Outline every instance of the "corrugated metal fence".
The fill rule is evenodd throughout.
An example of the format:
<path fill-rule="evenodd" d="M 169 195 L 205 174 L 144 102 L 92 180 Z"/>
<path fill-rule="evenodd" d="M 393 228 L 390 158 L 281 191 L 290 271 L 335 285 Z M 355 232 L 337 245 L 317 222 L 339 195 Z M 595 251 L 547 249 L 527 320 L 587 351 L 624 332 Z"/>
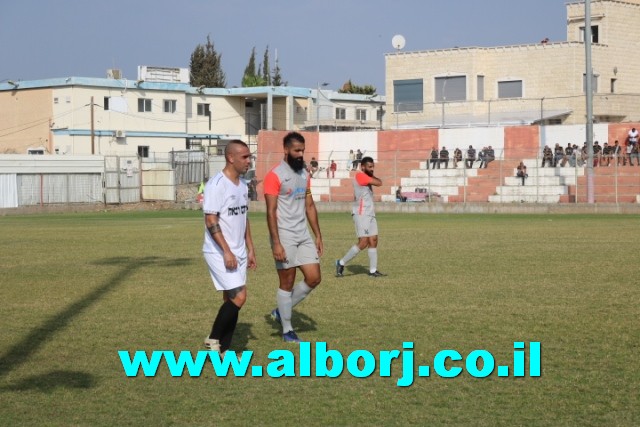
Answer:
<path fill-rule="evenodd" d="M 72 203 L 101 203 L 110 204 L 135 203 L 144 200 L 176 201 L 177 186 L 200 183 L 204 177 L 218 170 L 220 156 L 210 156 L 198 151 L 170 152 L 166 159 L 142 159 L 136 156 L 49 156 L 27 155 L 0 155 L 0 208 L 13 208 L 23 206 Z"/>

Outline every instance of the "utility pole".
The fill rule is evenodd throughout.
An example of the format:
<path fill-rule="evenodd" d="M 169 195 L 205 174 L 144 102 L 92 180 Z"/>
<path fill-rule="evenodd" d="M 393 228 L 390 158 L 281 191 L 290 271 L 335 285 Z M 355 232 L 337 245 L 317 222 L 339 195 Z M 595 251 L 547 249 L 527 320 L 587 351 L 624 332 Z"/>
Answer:
<path fill-rule="evenodd" d="M 321 85 L 319 81 L 317 87 L 316 106 L 316 119 L 317 123 L 316 128 L 316 132 L 320 132 L 320 105 L 321 87 L 325 87 L 330 83 L 322 83 Z"/>
<path fill-rule="evenodd" d="M 91 142 L 91 155 L 95 154 L 95 138 L 94 117 L 94 98 L 95 97 L 91 96 L 90 101 L 90 110 L 91 132 L 90 136 Z"/>
<path fill-rule="evenodd" d="M 594 196 L 593 155 L 593 92 L 592 88 L 593 80 L 592 57 L 592 51 L 591 47 L 592 43 L 591 18 L 591 0 L 585 0 L 585 26 L 584 33 L 586 69 L 585 72 L 586 107 L 586 137 L 588 157 L 587 171 L 587 202 L 592 205 L 595 200 Z"/>

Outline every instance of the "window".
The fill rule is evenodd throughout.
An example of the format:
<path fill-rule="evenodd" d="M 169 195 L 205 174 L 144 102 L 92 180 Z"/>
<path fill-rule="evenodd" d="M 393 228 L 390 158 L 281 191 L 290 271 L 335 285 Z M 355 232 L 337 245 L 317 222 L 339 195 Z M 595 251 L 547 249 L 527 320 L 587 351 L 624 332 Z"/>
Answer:
<path fill-rule="evenodd" d="M 200 116 L 210 116 L 210 104 L 206 103 L 198 103 L 197 106 L 197 115 Z"/>
<path fill-rule="evenodd" d="M 365 109 L 356 109 L 356 120 L 365 121 L 367 120 L 367 113 Z"/>
<path fill-rule="evenodd" d="M 110 110 L 109 109 L 109 102 L 110 98 L 108 97 L 104 97 L 103 104 L 103 109 L 106 111 Z"/>
<path fill-rule="evenodd" d="M 595 25 L 591 27 L 591 42 L 594 43 L 599 43 L 599 34 L 598 27 L 599 26 Z M 585 37 L 585 27 L 580 27 L 580 41 L 583 42 L 586 40 Z"/>
<path fill-rule="evenodd" d="M 138 112 L 151 112 L 152 110 L 152 106 L 151 99 L 139 98 L 138 101 Z"/>
<path fill-rule="evenodd" d="M 54 100 L 54 104 L 58 104 L 59 103 L 59 99 L 58 97 L 54 97 L 53 102 Z"/>
<path fill-rule="evenodd" d="M 435 102 L 464 101 L 467 99 L 466 94 L 466 76 L 447 76 L 443 77 L 439 77 L 435 78 Z"/>
<path fill-rule="evenodd" d="M 612 78 L 610 82 L 610 93 L 616 93 L 616 85 L 617 79 L 613 78 Z"/>
<path fill-rule="evenodd" d="M 175 113 L 177 109 L 177 101 L 175 100 L 164 100 L 164 112 L 167 113 Z"/>
<path fill-rule="evenodd" d="M 384 115 L 384 111 L 381 105 L 376 111 L 376 120 L 380 122 L 381 121 L 383 120 Z"/>
<path fill-rule="evenodd" d="M 523 84 L 522 80 L 513 80 L 509 81 L 498 81 L 498 98 L 523 98 Z"/>
<path fill-rule="evenodd" d="M 336 120 L 345 120 L 346 118 L 346 109 L 344 108 L 336 108 L 335 112 L 335 116 Z"/>
<path fill-rule="evenodd" d="M 197 150 L 201 150 L 202 148 L 202 139 L 198 138 L 187 138 L 186 141 L 186 149 L 191 150 L 195 149 Z"/>
<path fill-rule="evenodd" d="M 484 76 L 482 75 L 478 75 L 477 78 L 477 100 L 480 101 L 484 101 Z"/>
<path fill-rule="evenodd" d="M 599 75 L 595 74 L 593 74 L 592 85 L 592 91 L 593 93 L 597 93 L 598 89 L 598 79 Z M 586 93 L 586 82 L 587 84 L 586 77 L 586 73 L 583 73 L 583 93 Z"/>
<path fill-rule="evenodd" d="M 409 79 L 407 80 L 396 80 L 393 82 L 394 104 L 394 112 L 415 111 L 423 111 L 423 79 Z"/>
<path fill-rule="evenodd" d="M 149 156 L 149 146 L 138 146 L 137 148 L 138 156 L 144 158 L 148 158 Z"/>

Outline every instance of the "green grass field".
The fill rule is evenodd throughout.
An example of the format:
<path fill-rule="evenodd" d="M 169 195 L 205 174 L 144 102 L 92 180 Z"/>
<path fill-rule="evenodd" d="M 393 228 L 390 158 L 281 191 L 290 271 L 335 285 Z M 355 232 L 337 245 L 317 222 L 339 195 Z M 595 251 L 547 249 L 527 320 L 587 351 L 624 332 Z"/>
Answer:
<path fill-rule="evenodd" d="M 333 264 L 356 240 L 349 214 L 319 214 L 325 245 L 322 285 L 294 311 L 294 325 L 303 339 L 325 342 L 345 355 L 359 348 L 374 352 L 402 348 L 403 341 L 414 341 L 417 363 L 430 364 L 438 350 L 454 349 L 465 355 L 478 348 L 490 351 L 498 364 L 513 361 L 513 341 L 542 342 L 542 376 L 534 378 L 473 377 L 464 372 L 456 378 L 417 378 L 410 388 L 395 385 L 402 368 L 395 364 L 391 377 L 355 378 L 345 373 L 340 378 L 216 378 L 210 367 L 199 377 L 172 377 L 163 366 L 154 378 L 125 376 L 117 350 L 200 350 L 220 301 L 211 284 L 201 253 L 203 229 L 200 211 L 63 214 L 44 216 L 0 217 L 0 425 L 313 425 L 530 425 L 625 426 L 640 425 L 640 261 L 640 231 L 637 215 L 380 215 L 379 269 L 389 276 L 375 279 L 366 276 L 367 256 L 363 252 L 347 267 L 343 278 L 335 278 Z M 267 364 L 270 350 L 297 348 L 283 343 L 268 314 L 274 306 L 277 278 L 271 259 L 264 213 L 251 214 L 259 268 L 249 274 L 249 300 L 241 312 L 233 349 L 255 351 L 253 363 Z"/>

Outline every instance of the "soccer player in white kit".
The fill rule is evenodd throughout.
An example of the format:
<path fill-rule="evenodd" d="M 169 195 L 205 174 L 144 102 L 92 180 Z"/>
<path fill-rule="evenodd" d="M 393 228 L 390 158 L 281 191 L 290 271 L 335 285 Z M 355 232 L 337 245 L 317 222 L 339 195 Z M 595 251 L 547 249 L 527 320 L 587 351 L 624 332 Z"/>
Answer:
<path fill-rule="evenodd" d="M 225 157 L 226 163 L 224 169 L 211 178 L 205 185 L 203 208 L 206 229 L 204 235 L 203 254 L 215 288 L 223 293 L 223 302 L 213 323 L 211 332 L 204 342 L 206 348 L 223 353 L 230 347 L 238 319 L 239 311 L 246 301 L 246 276 L 247 268 L 256 269 L 255 251 L 247 215 L 249 209 L 248 188 L 241 175 L 248 171 L 251 160 L 251 153 L 245 142 L 238 140 L 231 140 L 225 148 Z"/>
<path fill-rule="evenodd" d="M 368 248 L 369 264 L 369 271 L 368 275 L 372 277 L 379 277 L 385 275 L 377 270 L 377 260 L 378 228 L 375 213 L 372 186 L 382 186 L 382 181 L 374 175 L 374 160 L 370 157 L 364 157 L 361 162 L 360 167 L 360 171 L 356 173 L 353 182 L 355 199 L 352 210 L 352 215 L 355 225 L 358 240 L 357 244 L 353 245 L 345 255 L 335 263 L 337 277 L 343 277 L 344 266 L 366 248 Z"/>
<path fill-rule="evenodd" d="M 323 252 L 323 245 L 316 208 L 310 191 L 310 177 L 304 166 L 305 141 L 303 136 L 296 132 L 289 132 L 283 140 L 284 159 L 267 173 L 264 180 L 264 186 L 267 214 L 267 220 L 273 255 L 279 279 L 279 288 L 277 292 L 277 308 L 272 311 L 271 316 L 282 325 L 283 340 L 287 342 L 296 342 L 300 341 L 292 326 L 292 308 L 301 302 L 321 281 L 319 258 Z M 297 267 L 302 271 L 304 278 L 294 286 Z M 307 225 L 308 221 L 315 236 L 315 242 L 311 237 Z"/>

